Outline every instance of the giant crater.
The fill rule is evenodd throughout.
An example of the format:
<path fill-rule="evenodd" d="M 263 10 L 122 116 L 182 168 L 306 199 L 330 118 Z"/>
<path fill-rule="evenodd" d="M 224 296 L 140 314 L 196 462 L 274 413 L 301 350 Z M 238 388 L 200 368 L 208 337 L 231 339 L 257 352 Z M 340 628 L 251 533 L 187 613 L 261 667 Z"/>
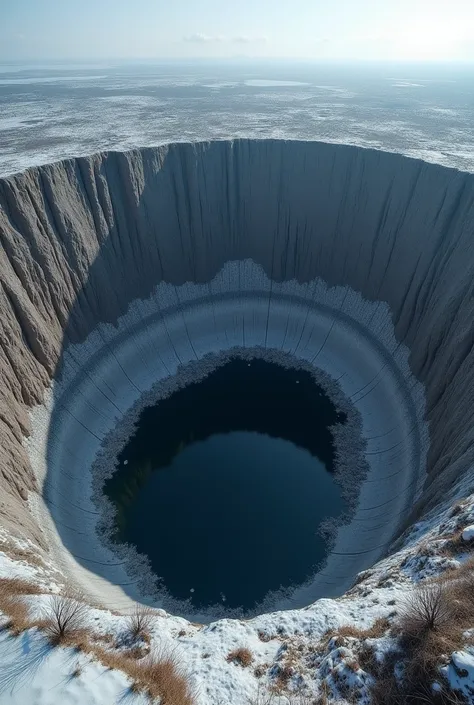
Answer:
<path fill-rule="evenodd" d="M 344 521 L 332 528 L 327 559 L 303 584 L 268 595 L 255 612 L 306 606 L 321 597 L 343 595 L 359 573 L 388 553 L 401 532 L 442 503 L 458 484 L 467 481 L 474 454 L 473 369 L 474 175 L 401 156 L 347 145 L 275 140 L 241 140 L 191 144 L 182 143 L 121 153 L 102 153 L 39 167 L 0 180 L 1 291 L 0 388 L 1 523 L 11 534 L 26 537 L 48 550 L 67 579 L 107 607 L 125 609 L 137 599 L 201 621 L 234 614 L 221 605 L 198 610 L 156 586 L 146 559 L 131 548 L 109 540 L 113 509 L 101 491 L 144 408 L 207 376 L 231 359 L 262 360 L 311 373 L 349 422 L 335 434 L 336 475 L 351 507 Z"/>

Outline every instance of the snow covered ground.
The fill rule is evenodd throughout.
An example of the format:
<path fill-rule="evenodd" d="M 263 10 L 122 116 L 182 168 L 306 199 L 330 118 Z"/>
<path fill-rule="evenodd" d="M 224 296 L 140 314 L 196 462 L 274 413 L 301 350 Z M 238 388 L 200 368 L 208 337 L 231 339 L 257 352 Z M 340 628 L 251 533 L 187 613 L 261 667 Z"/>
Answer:
<path fill-rule="evenodd" d="M 192 141 L 246 137 L 322 140 L 382 149 L 466 170 L 474 170 L 473 104 L 466 96 L 471 96 L 474 77 L 473 66 L 404 64 L 338 65 L 296 62 L 255 62 L 246 60 L 233 62 L 154 64 L 150 62 L 125 65 L 108 62 L 100 65 L 0 66 L 0 174 L 14 173 L 30 166 L 107 149 L 123 150 L 175 141 Z"/>
<path fill-rule="evenodd" d="M 251 620 L 222 620 L 206 625 L 199 625 L 157 610 L 151 629 L 150 650 L 177 653 L 196 692 L 198 705 L 248 705 L 273 688 L 278 690 L 274 703 L 285 702 L 284 696 L 296 692 L 312 697 L 326 693 L 330 702 L 368 704 L 372 676 L 363 666 L 361 656 L 369 650 L 378 661 L 397 649 L 397 637 L 386 630 L 404 609 L 405 599 L 419 581 L 458 569 L 473 552 L 472 540 L 459 542 L 459 535 L 474 521 L 474 495 L 413 526 L 394 554 L 359 576 L 355 586 L 344 596 L 336 600 L 322 599 L 306 608 L 263 615 Z M 108 705 L 112 703 L 145 703 L 145 697 L 131 689 L 131 683 L 121 671 L 109 670 L 92 658 L 71 648 L 51 647 L 38 629 L 31 629 L 16 637 L 0 632 L 0 702 L 4 705 Z M 445 676 L 453 688 L 465 694 L 466 702 L 474 702 L 474 633 L 466 632 L 464 649 L 445 655 L 439 672 L 440 682 Z M 0 543 L 7 553 L 0 553 L 0 576 L 17 577 L 41 585 L 45 592 L 57 590 L 56 581 L 60 580 L 47 563 L 36 567 L 8 557 L 12 545 L 3 532 Z M 91 607 L 87 617 L 87 628 L 98 636 L 110 635 L 111 649 L 120 648 L 129 618 Z M 47 594 L 26 597 L 32 617 L 42 615 L 51 597 Z M 228 656 L 238 648 L 249 649 L 252 663 L 243 665 Z M 32 548 L 24 542 L 16 548 L 26 551 Z M 442 686 L 434 681 L 433 692 Z M 446 549 L 457 545 L 457 553 Z"/>

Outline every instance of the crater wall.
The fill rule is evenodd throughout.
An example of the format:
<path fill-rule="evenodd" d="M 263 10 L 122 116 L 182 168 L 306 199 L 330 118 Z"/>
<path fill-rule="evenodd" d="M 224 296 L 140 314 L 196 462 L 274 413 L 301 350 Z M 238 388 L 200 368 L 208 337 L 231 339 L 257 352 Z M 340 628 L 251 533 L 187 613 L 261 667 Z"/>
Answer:
<path fill-rule="evenodd" d="M 45 545 L 46 539 L 28 509 L 28 491 L 39 489 L 22 438 L 29 433 L 29 413 L 54 378 L 61 379 L 66 349 L 72 344 L 83 343 L 101 322 L 115 324 L 133 301 L 148 299 L 158 284 L 181 286 L 189 282 L 210 288 L 210 283 L 228 262 L 253 260 L 269 279 L 268 296 L 293 280 L 301 286 L 320 278 L 330 287 L 350 287 L 368 301 L 388 303 L 398 344 L 408 346 L 411 371 L 424 386 L 430 438 L 425 485 L 412 517 L 435 504 L 472 465 L 474 416 L 473 290 L 474 284 L 474 175 L 396 155 L 354 147 L 313 142 L 245 141 L 180 144 L 123 153 L 105 153 L 36 168 L 0 181 L 0 320 L 0 471 L 2 524 Z"/>

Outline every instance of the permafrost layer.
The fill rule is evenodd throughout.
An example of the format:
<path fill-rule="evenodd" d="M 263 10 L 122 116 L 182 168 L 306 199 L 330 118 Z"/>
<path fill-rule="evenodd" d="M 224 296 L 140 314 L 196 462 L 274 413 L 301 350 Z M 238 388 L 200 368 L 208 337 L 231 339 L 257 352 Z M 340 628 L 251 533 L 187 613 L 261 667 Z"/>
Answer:
<path fill-rule="evenodd" d="M 114 607 L 139 594 L 130 561 L 114 554 L 96 535 L 101 512 L 92 499 L 92 467 L 103 442 L 133 417 L 126 415 L 153 386 L 211 354 L 226 355 L 234 348 L 292 357 L 295 365 L 312 365 L 330 377 L 360 421 L 361 434 L 352 434 L 339 474 L 366 442 L 367 472 L 351 522 L 339 529 L 324 570 L 291 595 L 291 606 L 306 604 L 322 594 L 338 594 L 350 584 L 356 573 L 384 553 L 400 526 L 437 502 L 468 470 L 472 461 L 473 332 L 471 295 L 474 260 L 471 250 L 474 216 L 474 176 L 391 154 L 321 143 L 239 141 L 191 145 L 182 144 L 124 154 L 104 154 L 34 169 L 0 182 L 1 282 L 1 405 L 3 517 L 6 525 L 50 546 L 64 572 Z M 28 427 L 28 410 L 42 399 L 52 379 L 56 380 L 43 405 L 33 410 L 33 436 L 23 443 Z M 34 497 L 32 516 L 25 499 L 37 482 L 47 502 Z M 271 608 L 287 606 L 276 598 Z M 429 422 L 430 444 L 425 466 Z"/>

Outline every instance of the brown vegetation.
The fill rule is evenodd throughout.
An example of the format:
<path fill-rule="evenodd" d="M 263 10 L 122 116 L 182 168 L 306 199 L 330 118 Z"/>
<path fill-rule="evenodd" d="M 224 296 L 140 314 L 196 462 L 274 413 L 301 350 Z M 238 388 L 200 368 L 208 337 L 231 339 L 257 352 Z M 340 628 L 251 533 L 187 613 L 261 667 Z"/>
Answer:
<path fill-rule="evenodd" d="M 365 642 L 359 650 L 357 654 L 359 663 L 361 668 L 366 672 L 372 675 L 376 675 L 379 665 L 376 657 L 376 653 L 373 646 Z"/>
<path fill-rule="evenodd" d="M 9 597 L 21 595 L 36 595 L 44 593 L 44 590 L 34 584 L 19 578 L 0 578 L 0 600 L 2 596 L 9 596 Z"/>
<path fill-rule="evenodd" d="M 9 597 L 0 599 L 0 610 L 6 615 L 7 619 L 6 623 L 2 627 L 8 630 L 14 635 L 18 635 L 27 629 L 31 626 L 31 621 L 29 618 L 29 611 L 27 606 L 20 597 Z"/>
<path fill-rule="evenodd" d="M 397 625 L 404 645 L 425 640 L 427 633 L 440 633 L 446 629 L 451 617 L 451 607 L 448 590 L 442 583 L 428 583 L 417 588 L 406 601 L 403 613 Z"/>
<path fill-rule="evenodd" d="M 256 666 L 254 670 L 254 674 L 256 678 L 261 678 L 265 674 L 268 669 L 268 664 L 260 664 Z"/>
<path fill-rule="evenodd" d="M 46 566 L 44 559 L 38 554 L 38 551 L 34 552 L 33 550 L 21 548 L 11 540 L 0 538 L 0 551 L 4 553 L 13 560 L 19 561 L 23 561 L 35 567 L 45 568 Z"/>
<path fill-rule="evenodd" d="M 126 650 L 126 655 L 130 658 L 137 660 L 141 659 L 148 655 L 150 650 L 149 648 L 145 648 L 138 645 Z"/>
<path fill-rule="evenodd" d="M 175 653 L 163 654 L 156 656 L 149 656 L 141 660 L 136 660 L 121 652 L 114 652 L 89 644 L 88 653 L 96 657 L 102 664 L 111 669 L 122 670 L 132 681 L 131 690 L 144 693 L 152 699 L 160 699 L 160 705 L 195 705 L 195 695 L 187 677 Z"/>
<path fill-rule="evenodd" d="M 369 638 L 378 638 L 384 635 L 390 627 L 390 621 L 386 618 L 378 618 L 371 627 L 364 629 L 359 628 L 354 625 L 344 625 L 336 629 L 328 630 L 324 636 L 327 644 L 332 638 L 340 639 L 349 638 L 353 638 L 361 640 Z"/>
<path fill-rule="evenodd" d="M 115 670 L 121 670 L 131 681 L 130 689 L 137 693 L 145 693 L 151 700 L 160 699 L 160 705 L 195 705 L 195 694 L 175 652 L 149 655 L 143 658 L 141 653 L 108 649 L 100 645 L 85 629 L 74 633 L 66 641 L 67 645 L 73 646 L 84 654 L 96 659 L 107 668 Z"/>
<path fill-rule="evenodd" d="M 310 695 L 304 692 L 299 692 L 282 695 L 275 692 L 269 691 L 262 687 L 259 687 L 256 695 L 248 700 L 249 705 L 329 705 L 331 701 L 328 696 L 330 691 L 324 683 L 321 695 L 317 696 Z"/>
<path fill-rule="evenodd" d="M 276 669 L 276 678 L 275 687 L 277 691 L 285 690 L 288 686 L 290 680 L 295 674 L 295 667 L 292 659 L 291 659 L 281 664 L 277 664 Z"/>
<path fill-rule="evenodd" d="M 421 705 L 428 702 L 434 705 L 449 705 L 466 702 L 463 696 L 450 690 L 447 683 L 443 683 L 439 668 L 453 652 L 464 647 L 464 632 L 474 624 L 474 585 L 473 560 L 449 575 L 449 579 L 444 578 L 431 581 L 419 586 L 405 603 L 403 611 L 394 628 L 394 634 L 398 636 L 399 652 L 382 664 L 372 663 L 377 681 L 373 689 L 373 702 L 377 705 L 397 705 L 402 702 L 411 705 Z M 404 662 L 404 674 L 402 683 L 393 675 L 396 662 Z M 433 694 L 432 687 L 434 680 L 441 684 L 441 690 Z"/>
<path fill-rule="evenodd" d="M 21 596 L 39 594 L 44 592 L 36 586 L 20 579 L 0 579 L 0 610 L 7 616 L 8 621 L 4 628 L 8 628 L 14 635 L 29 628 L 38 627 L 45 633 L 52 645 L 61 645 L 73 647 L 99 661 L 108 668 L 122 670 L 132 681 L 131 689 L 137 692 L 143 692 L 152 699 L 160 699 L 160 705 L 195 705 L 195 695 L 175 653 L 144 657 L 146 652 L 142 650 L 115 651 L 104 647 L 99 642 L 109 641 L 106 635 L 94 635 L 84 622 L 89 607 L 80 601 L 80 597 L 69 590 L 70 597 L 59 595 L 52 595 L 42 620 L 34 622 L 29 617 L 28 608 Z M 131 619 L 131 632 L 143 638 L 154 614 L 146 610 L 139 610 Z M 72 673 L 72 677 L 79 677 L 82 668 L 78 665 Z"/>
<path fill-rule="evenodd" d="M 251 652 L 248 648 L 241 647 L 236 649 L 229 653 L 226 660 L 230 663 L 234 663 L 239 665 L 243 667 L 247 667 L 251 665 L 253 661 L 253 656 Z"/>
<path fill-rule="evenodd" d="M 458 529 L 446 542 L 442 547 L 441 554 L 450 557 L 455 557 L 463 553 L 472 553 L 474 550 L 474 539 L 466 540 L 463 539 L 463 529 Z"/>
<path fill-rule="evenodd" d="M 38 587 L 21 579 L 13 578 L 11 579 L 0 579 L 0 611 L 7 617 L 7 621 L 3 626 L 4 629 L 8 629 L 12 634 L 17 635 L 32 626 L 29 616 L 29 610 L 27 605 L 21 596 L 39 594 L 41 591 Z"/>

